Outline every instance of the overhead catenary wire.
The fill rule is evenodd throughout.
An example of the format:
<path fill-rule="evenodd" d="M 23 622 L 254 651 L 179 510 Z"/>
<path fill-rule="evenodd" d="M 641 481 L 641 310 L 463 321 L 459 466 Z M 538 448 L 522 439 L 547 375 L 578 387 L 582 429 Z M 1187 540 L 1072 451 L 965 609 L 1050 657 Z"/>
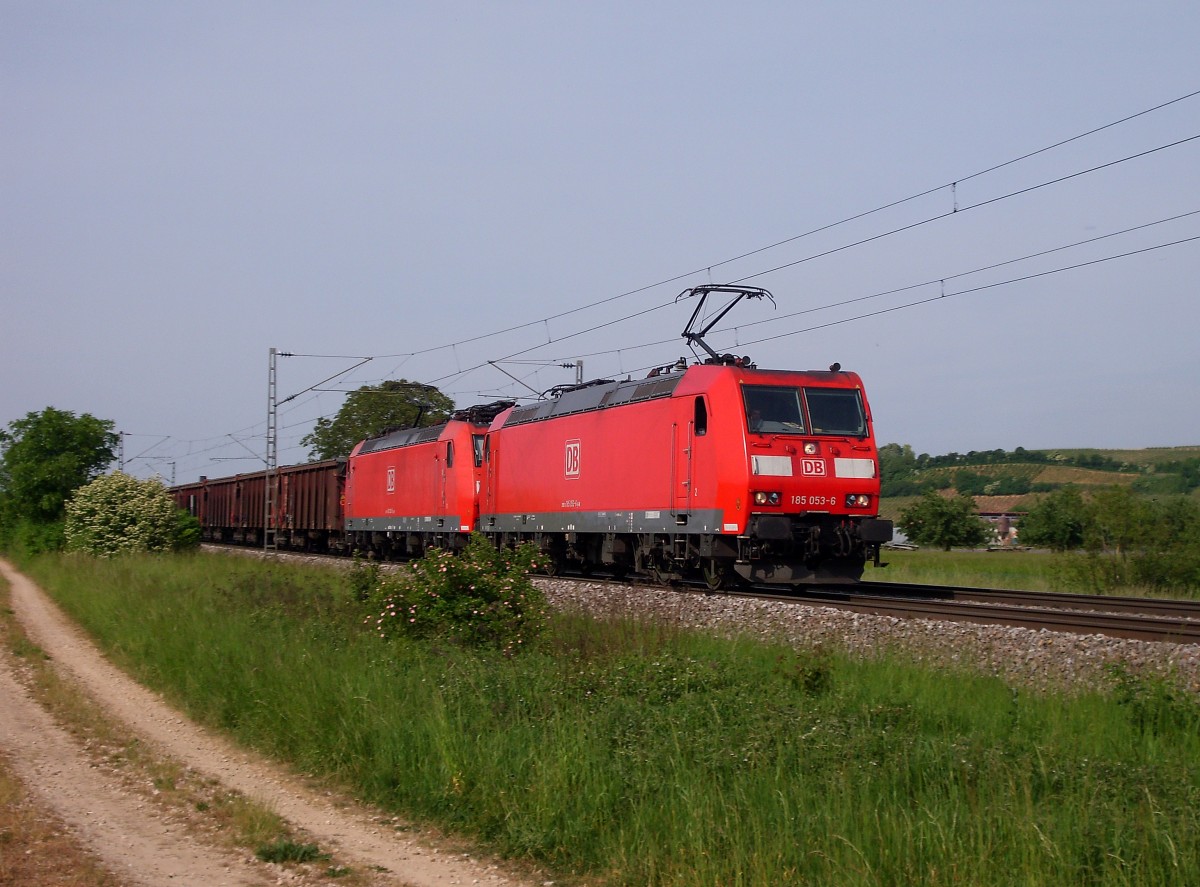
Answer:
<path fill-rule="evenodd" d="M 750 345 L 780 339 L 937 301 L 941 299 L 990 289 L 1158 250 L 1182 245 L 1200 240 L 1197 235 L 1056 268 L 952 292 L 941 290 L 937 296 L 802 329 L 794 330 L 766 337 L 742 341 L 739 345 Z M 776 324 L 782 320 L 921 288 L 1039 257 L 1182 218 L 1200 214 L 1198 210 L 1154 222 L 1103 235 L 959 273 L 932 278 L 921 282 L 773 317 L 767 320 L 744 323 L 727 331 L 731 334 L 766 323 Z M 679 339 L 665 339 L 623 346 L 619 349 L 602 350 L 581 354 L 582 358 L 598 357 L 674 343 Z M 652 369 L 653 364 L 633 370 Z"/>
<path fill-rule="evenodd" d="M 402 358 L 405 363 L 413 357 L 472 343 L 535 326 L 542 326 L 547 332 L 546 341 L 503 357 L 462 368 L 455 350 L 455 372 L 433 379 L 430 384 L 440 384 L 453 379 L 461 380 L 480 369 L 502 362 L 514 362 L 516 358 L 555 344 L 609 328 L 672 306 L 674 302 L 659 304 L 580 330 L 554 337 L 550 329 L 550 322 L 686 279 L 700 273 L 708 273 L 711 279 L 711 269 L 722 267 L 873 215 L 950 188 L 957 204 L 958 191 L 957 184 L 978 178 L 1028 159 L 1187 100 L 1200 96 L 1200 90 L 1195 90 L 1034 150 L 954 179 L 948 182 L 814 228 L 716 262 L 710 262 L 690 271 L 669 277 L 579 306 L 491 332 L 469 337 L 445 344 L 398 354 L 375 355 L 369 358 L 347 355 L 296 355 L 360 360 L 359 364 L 287 397 L 285 404 L 327 382 L 345 375 L 371 359 Z M 962 207 L 954 206 L 951 210 L 847 244 L 749 274 L 729 282 L 744 282 L 838 252 L 842 252 L 923 225 L 979 208 L 1013 197 L 1106 169 L 1121 163 L 1143 157 L 1200 139 L 1200 135 L 1195 135 L 1033 185 L 1018 189 Z M 192 445 L 213 441 L 224 441 L 223 436 L 176 442 L 189 444 L 189 457 L 217 450 L 229 443 L 219 443 L 197 451 L 191 449 Z M 610 355 L 650 346 L 624 345 L 620 348 L 590 352 L 584 356 Z M 838 321 L 844 323 L 931 301 L 921 300 L 905 306 L 899 306 Z M 748 345 L 823 328 L 834 324 L 822 325 L 743 343 Z M 921 283 L 883 293 L 860 297 L 834 304 L 846 304 L 918 287 Z M 1022 260 L 1014 259 L 944 278 L 949 279 Z M 252 433 L 262 427 L 263 423 L 257 422 L 233 434 Z M 997 286 L 1042 275 L 1030 275 L 988 286 Z M 1140 250 L 1095 261 L 1107 261 L 1148 250 Z M 786 317 L 809 313 L 829 306 L 823 306 L 795 313 Z M 974 288 L 946 295 L 961 295 L 981 288 Z M 1043 273 L 1052 273 L 1093 263 L 1082 264 Z M 1058 247 L 1031 256 L 1041 255 L 1068 247 Z M 1177 244 L 1163 244 L 1149 249 L 1163 248 Z M 293 429 L 302 423 L 298 422 L 284 427 Z M 1176 242 L 1184 243 L 1191 239 Z"/>
<path fill-rule="evenodd" d="M 398 354 L 379 355 L 380 358 L 412 357 L 472 343 L 534 326 L 546 326 L 549 322 L 692 277 L 742 260 L 753 256 L 885 211 L 984 176 L 1179 103 L 1200 96 L 1200 89 L 1155 105 L 974 172 L 957 177 L 950 181 L 848 216 L 719 261 L 708 263 L 695 269 L 576 307 L 494 331 L 440 345 Z M 1063 181 L 1200 138 L 1197 134 L 1185 139 L 1112 161 L 1106 164 L 1013 192 L 956 210 L 960 212 Z M 765 270 L 733 282 L 741 282 L 791 265 Z M 931 221 L 956 214 L 954 209 L 926 220 Z M 880 236 L 908 230 L 904 227 Z M 862 244 L 854 243 L 840 249 Z"/>
<path fill-rule="evenodd" d="M 1062 267 L 995 282 L 953 292 L 942 292 L 936 296 L 834 321 L 820 325 L 752 340 L 743 344 L 756 344 L 810 332 L 935 302 L 948 298 L 975 293 L 1031 280 L 1133 256 L 1200 241 L 1199 235 L 1163 243 Z"/>
<path fill-rule="evenodd" d="M 757 271 L 728 282 L 742 283 L 870 243 L 950 217 L 962 215 L 969 211 L 991 205 L 1012 197 L 1025 194 L 1110 168 L 1119 164 L 1148 156 L 1158 152 L 1193 142 L 1200 138 L 1197 134 L 1095 166 L 1032 185 L 1016 189 L 958 210 L 942 212 L 908 224 L 895 227 L 880 233 L 769 268 Z M 585 335 L 670 306 L 673 302 L 658 305 L 625 317 L 600 324 L 559 337 L 553 341 L 559 342 Z M 539 343 L 488 363 L 502 362 L 537 351 L 551 343 Z M 486 364 L 478 364 L 471 369 L 478 369 Z M 453 378 L 452 374 L 435 381 Z"/>

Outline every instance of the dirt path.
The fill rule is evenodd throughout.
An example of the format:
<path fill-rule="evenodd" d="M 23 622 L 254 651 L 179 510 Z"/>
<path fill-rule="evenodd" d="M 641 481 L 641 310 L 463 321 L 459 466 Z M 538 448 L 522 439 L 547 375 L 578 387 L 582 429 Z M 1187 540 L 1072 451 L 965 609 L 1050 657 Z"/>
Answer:
<path fill-rule="evenodd" d="M 142 738 L 156 751 L 267 806 L 359 872 L 375 871 L 375 883 L 434 887 L 523 883 L 496 868 L 460 853 L 436 849 L 379 824 L 370 811 L 334 803 L 275 766 L 198 727 L 107 662 L 90 642 L 29 579 L 0 559 L 0 571 L 10 584 L 13 613 L 32 642 L 46 652 L 66 679 L 76 684 L 112 718 Z M 281 883 L 278 874 L 234 851 L 222 851 L 196 838 L 182 824 L 163 821 L 143 797 L 128 792 L 119 779 L 98 769 L 76 739 L 54 723 L 17 679 L 8 656 L 0 656 L 0 745 L 16 774 L 40 800 L 75 828 L 84 843 L 124 880 L 136 885 L 253 885 Z"/>

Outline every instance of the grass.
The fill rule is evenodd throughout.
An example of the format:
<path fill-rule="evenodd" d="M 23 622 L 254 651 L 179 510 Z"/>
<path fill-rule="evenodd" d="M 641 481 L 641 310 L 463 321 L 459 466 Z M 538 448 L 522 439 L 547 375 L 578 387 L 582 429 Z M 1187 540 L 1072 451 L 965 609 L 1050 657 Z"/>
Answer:
<path fill-rule="evenodd" d="M 880 570 L 868 566 L 863 578 L 870 581 L 998 588 L 1075 593 L 1102 593 L 1120 596 L 1150 597 L 1163 596 L 1163 591 L 1141 586 L 1120 586 L 1105 590 L 1089 581 L 1091 569 L 1098 563 L 1082 552 L 1062 553 L 1020 550 L 954 550 L 947 552 L 934 549 L 922 549 L 914 551 L 883 551 L 881 559 L 888 565 Z M 1173 595 L 1177 597 L 1196 597 L 1200 591 L 1191 589 Z"/>
<path fill-rule="evenodd" d="M 367 631 L 341 572 L 205 557 L 111 560 L 45 559 L 30 571 L 124 665 L 197 718 L 303 770 L 335 780 L 389 811 L 471 835 L 501 853 L 553 866 L 563 877 L 610 885 L 857 885 L 1200 884 L 1200 708 L 1174 689 L 1119 674 L 1109 695 L 1045 696 L 1010 688 L 994 678 L 846 658 L 835 651 L 800 651 L 699 635 L 656 624 L 559 618 L 541 646 L 515 658 L 474 653 L 447 644 L 383 643 Z"/>
<path fill-rule="evenodd" d="M 1058 580 L 1060 556 L 1044 552 L 1014 551 L 954 550 L 948 552 L 930 549 L 883 551 L 881 559 L 889 566 L 882 569 L 866 568 L 865 580 L 1004 588 L 1041 591 L 1064 590 Z"/>
<path fill-rule="evenodd" d="M 330 859 L 329 854 L 322 853 L 316 844 L 302 843 L 287 839 L 279 839 L 261 846 L 256 851 L 257 858 L 265 862 L 280 863 L 292 862 L 297 863 L 305 863 Z"/>

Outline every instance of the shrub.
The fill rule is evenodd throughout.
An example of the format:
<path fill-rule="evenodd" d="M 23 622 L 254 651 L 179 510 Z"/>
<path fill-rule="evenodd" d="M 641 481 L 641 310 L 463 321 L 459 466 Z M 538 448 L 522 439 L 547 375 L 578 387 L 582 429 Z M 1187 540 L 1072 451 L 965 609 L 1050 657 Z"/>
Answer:
<path fill-rule="evenodd" d="M 357 555 L 347 576 L 349 589 L 354 600 L 360 603 L 365 603 L 372 599 L 374 593 L 380 582 L 381 571 L 378 563 L 364 561 Z"/>
<path fill-rule="evenodd" d="M 199 519 L 180 507 L 176 509 L 176 520 L 174 536 L 174 548 L 181 551 L 200 548 L 203 532 Z"/>
<path fill-rule="evenodd" d="M 22 519 L 11 525 L 0 526 L 0 547 L 19 559 L 61 550 L 64 543 L 64 523 L 61 519 L 48 522 L 42 522 L 26 519 Z"/>
<path fill-rule="evenodd" d="M 175 548 L 181 523 L 176 506 L 163 484 L 157 480 L 140 480 L 119 472 L 101 477 L 78 489 L 67 504 L 64 534 L 67 549 L 103 557 L 143 551 L 166 551 Z"/>
<path fill-rule="evenodd" d="M 1088 507 L 1078 489 L 1074 487 L 1062 487 L 1043 499 L 1021 519 L 1019 526 L 1021 540 L 1024 544 L 1048 547 L 1057 551 L 1065 551 L 1077 548 L 1083 544 L 1089 520 Z"/>
<path fill-rule="evenodd" d="M 381 637 L 442 637 L 465 645 L 495 647 L 510 655 L 526 645 L 544 629 L 546 608 L 544 596 L 532 583 L 527 572 L 535 566 L 536 551 L 532 545 L 498 549 L 485 537 L 473 534 L 464 552 L 457 556 L 447 550 L 432 550 L 405 571 L 379 580 L 372 596 L 374 625 Z"/>
<path fill-rule="evenodd" d="M 915 544 L 936 546 L 948 551 L 952 547 L 974 546 L 985 542 L 991 534 L 990 528 L 978 515 L 972 497 L 962 495 L 952 498 L 945 498 L 931 491 L 924 494 L 921 499 L 904 509 L 897 525 Z"/>
<path fill-rule="evenodd" d="M 1171 683 L 1162 679 L 1140 677 L 1132 673 L 1123 664 L 1111 663 L 1104 667 L 1114 687 L 1114 699 L 1128 714 L 1131 724 L 1141 734 L 1169 736 L 1176 731 L 1194 732 L 1200 726 L 1200 707 L 1195 698 Z"/>

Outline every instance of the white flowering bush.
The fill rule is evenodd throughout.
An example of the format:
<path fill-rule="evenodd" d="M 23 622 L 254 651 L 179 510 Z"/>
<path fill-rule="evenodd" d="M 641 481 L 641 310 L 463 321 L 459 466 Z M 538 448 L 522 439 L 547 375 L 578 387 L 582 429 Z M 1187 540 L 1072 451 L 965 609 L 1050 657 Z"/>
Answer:
<path fill-rule="evenodd" d="M 493 647 L 510 656 L 529 644 L 544 629 L 547 605 L 543 593 L 533 585 L 528 574 L 535 566 L 536 551 L 531 545 L 498 549 L 485 536 L 474 534 L 461 554 L 433 549 L 403 572 L 380 578 L 377 572 L 364 575 L 377 581 L 374 589 L 365 595 L 374 615 L 367 620 L 381 637 L 439 637 L 470 646 Z"/>
<path fill-rule="evenodd" d="M 66 504 L 65 541 L 67 549 L 103 557 L 145 551 L 166 551 L 175 548 L 179 524 L 178 509 L 164 485 L 158 479 L 140 480 L 119 471 L 103 476 L 78 489 Z"/>

